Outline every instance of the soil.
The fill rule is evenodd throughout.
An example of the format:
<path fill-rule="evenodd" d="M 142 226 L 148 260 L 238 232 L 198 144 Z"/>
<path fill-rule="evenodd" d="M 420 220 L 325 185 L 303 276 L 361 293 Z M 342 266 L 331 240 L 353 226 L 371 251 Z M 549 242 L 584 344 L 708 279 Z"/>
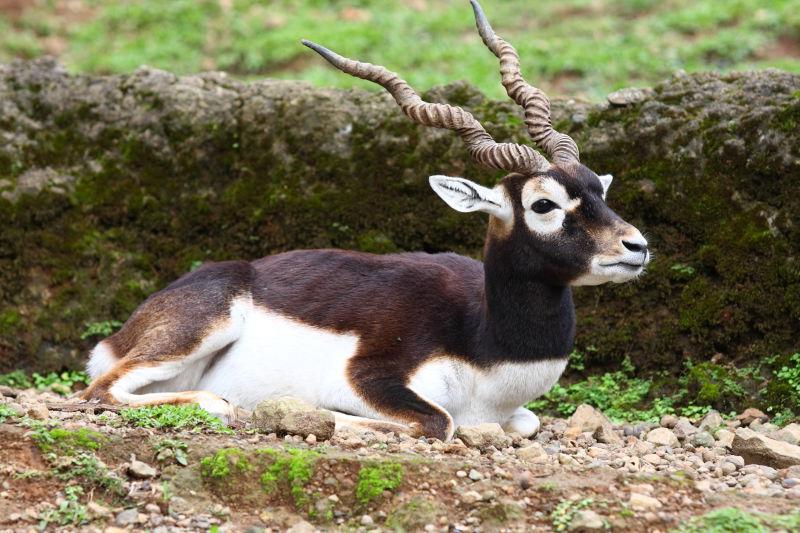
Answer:
<path fill-rule="evenodd" d="M 45 457 L 33 439 L 29 422 L 14 416 L 0 425 L 0 531 L 30 531 L 48 510 L 64 504 L 64 487 L 81 483 L 85 491 L 80 501 L 89 508 L 88 518 L 77 524 L 49 525 L 52 530 L 116 531 L 112 527 L 157 531 L 258 531 L 262 529 L 304 531 L 322 530 L 531 531 L 563 530 L 576 525 L 582 509 L 590 509 L 602 519 L 602 527 L 618 531 L 668 531 L 716 508 L 731 507 L 776 514 L 796 512 L 800 506 L 799 492 L 750 483 L 747 487 L 715 492 L 702 470 L 673 468 L 680 453 L 712 453 L 683 444 L 684 449 L 647 449 L 640 437 L 628 435 L 618 447 L 595 442 L 590 433 L 569 437 L 565 420 L 545 419 L 536 441 L 513 435 L 502 436 L 503 443 L 481 449 L 466 447 L 459 438 L 449 443 L 390 434 L 337 432 L 330 441 L 316 442 L 313 437 L 264 435 L 245 425 L 228 434 L 126 426 L 116 412 L 89 413 L 62 411 L 54 394 L 6 390 L 2 401 L 18 410 L 38 401 L 50 407 L 48 423 L 73 431 L 86 427 L 103 435 L 102 445 L 92 453 L 122 482 L 122 491 L 115 494 L 84 478 L 58 479 L 54 465 L 64 457 Z M 400 483 L 376 492 L 370 500 L 360 498 L 365 468 L 393 464 L 402 474 Z M 180 440 L 188 445 L 187 465 L 179 465 L 172 456 L 157 458 L 156 446 L 164 439 Z M 202 467 L 221 449 L 236 449 L 236 461 L 224 461 L 231 472 L 215 477 Z M 291 480 L 302 468 L 303 460 L 281 473 L 273 468 L 279 457 L 308 457 L 310 476 Z M 657 471 L 629 458 L 659 451 L 670 463 Z M 128 473 L 133 458 L 155 468 L 155 477 L 140 479 Z M 548 455 L 540 462 L 524 459 L 520 449 L 541 444 Z M 609 451 L 609 462 L 586 461 L 586 451 Z M 279 472 L 274 485 L 266 485 L 260 478 L 265 471 Z M 646 497 L 644 507 L 633 503 L 632 494 Z M 614 431 L 621 436 L 625 428 L 615 426 Z"/>

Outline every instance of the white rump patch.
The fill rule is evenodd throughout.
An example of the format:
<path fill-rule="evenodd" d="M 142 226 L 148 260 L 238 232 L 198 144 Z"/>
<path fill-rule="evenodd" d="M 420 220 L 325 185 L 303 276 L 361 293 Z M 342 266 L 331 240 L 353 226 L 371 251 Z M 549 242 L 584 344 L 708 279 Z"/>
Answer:
<path fill-rule="evenodd" d="M 109 371 L 118 362 L 118 358 L 114 354 L 112 349 L 106 341 L 100 341 L 91 352 L 86 367 L 89 375 L 93 380 Z"/>
<path fill-rule="evenodd" d="M 571 212 L 580 205 L 581 200 L 571 198 L 564 187 L 555 179 L 548 177 L 533 179 L 524 184 L 521 197 L 525 221 L 530 230 L 540 235 L 549 235 L 560 231 L 567 212 Z M 534 203 L 545 198 L 555 203 L 559 207 L 543 214 L 536 213 L 530 208 Z"/>

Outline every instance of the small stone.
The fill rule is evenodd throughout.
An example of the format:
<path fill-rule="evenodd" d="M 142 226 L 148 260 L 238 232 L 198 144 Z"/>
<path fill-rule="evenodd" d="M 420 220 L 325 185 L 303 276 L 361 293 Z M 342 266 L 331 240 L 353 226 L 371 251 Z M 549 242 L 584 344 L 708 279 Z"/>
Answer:
<path fill-rule="evenodd" d="M 467 472 L 462 470 L 458 470 L 456 473 L 456 476 L 460 478 L 464 478 L 467 476 Z"/>
<path fill-rule="evenodd" d="M 723 461 L 721 465 L 721 468 L 723 475 L 730 475 L 737 471 L 737 466 L 729 461 Z"/>
<path fill-rule="evenodd" d="M 569 526 L 569 530 L 579 532 L 601 530 L 605 529 L 605 524 L 603 518 L 598 514 L 590 509 L 582 509 L 575 512 Z"/>
<path fill-rule="evenodd" d="M 661 508 L 662 504 L 657 499 L 647 495 L 638 493 L 631 493 L 629 501 L 629 504 L 632 509 L 639 511 L 653 511 Z"/>
<path fill-rule="evenodd" d="M 646 440 L 658 446 L 662 446 L 677 447 L 679 443 L 677 438 L 673 432 L 669 429 L 664 427 L 651 430 L 647 435 Z"/>
<path fill-rule="evenodd" d="M 571 426 L 566 429 L 563 434 L 563 438 L 570 440 L 576 440 L 582 433 L 581 428 L 576 426 Z"/>
<path fill-rule="evenodd" d="M 128 533 L 128 529 L 111 526 L 110 526 L 103 529 L 103 533 Z"/>
<path fill-rule="evenodd" d="M 717 444 L 726 448 L 730 449 L 732 445 L 734 437 L 734 432 L 724 429 L 720 429 L 716 434 Z"/>
<path fill-rule="evenodd" d="M 481 500 L 482 496 L 477 492 L 473 490 L 464 492 L 460 495 L 460 499 L 463 503 L 468 504 L 472 504 L 477 502 Z"/>
<path fill-rule="evenodd" d="M 786 478 L 781 481 L 782 486 L 785 488 L 789 489 L 797 486 L 800 485 L 800 478 Z"/>
<path fill-rule="evenodd" d="M 704 447 L 709 448 L 714 446 L 715 442 L 714 437 L 705 431 L 700 431 L 689 438 L 690 443 L 696 447 Z"/>
<path fill-rule="evenodd" d="M 652 92 L 652 89 L 642 88 L 632 88 L 622 88 L 607 95 L 607 99 L 609 103 L 615 106 L 625 106 L 642 102 L 647 99 Z"/>
<path fill-rule="evenodd" d="M 516 452 L 517 457 L 524 461 L 532 462 L 536 463 L 546 461 L 547 459 L 547 453 L 539 442 L 534 442 L 527 446 L 517 449 Z"/>
<path fill-rule="evenodd" d="M 317 439 L 316 435 L 312 433 L 313 434 L 309 434 L 305 439 L 305 442 L 309 444 L 309 445 L 313 445 L 317 443 Z"/>
<path fill-rule="evenodd" d="M 581 432 L 591 432 L 596 439 L 601 443 L 614 444 L 621 444 L 622 440 L 613 430 L 613 426 L 608 418 L 601 412 L 587 404 L 581 404 L 576 410 L 570 418 L 568 422 L 570 427 L 579 427 Z"/>
<path fill-rule="evenodd" d="M 287 528 L 287 533 L 315 533 L 316 529 L 313 525 L 308 522 L 304 520 L 300 520 L 288 529 Z"/>
<path fill-rule="evenodd" d="M 742 426 L 746 426 L 750 425 L 753 421 L 766 422 L 769 420 L 769 417 L 764 413 L 758 409 L 754 408 L 748 408 L 735 418 L 740 422 Z"/>
<path fill-rule="evenodd" d="M 132 477 L 138 479 L 149 479 L 157 476 L 158 472 L 155 468 L 143 462 L 133 459 L 130 463 L 127 469 L 128 474 Z"/>
<path fill-rule="evenodd" d="M 697 427 L 702 431 L 713 431 L 725 423 L 721 415 L 716 410 L 710 410 L 706 415 L 701 421 Z"/>
<path fill-rule="evenodd" d="M 670 429 L 674 428 L 678 421 L 678 419 L 676 416 L 669 414 L 661 416 L 660 423 L 661 427 Z"/>
<path fill-rule="evenodd" d="M 99 518 L 106 518 L 111 516 L 111 510 L 104 506 L 99 504 L 95 501 L 91 501 L 86 504 L 87 510 L 92 517 Z"/>
<path fill-rule="evenodd" d="M 27 415 L 32 418 L 38 420 L 47 420 L 50 416 L 49 410 L 45 404 L 37 402 L 31 405 L 27 410 Z"/>
<path fill-rule="evenodd" d="M 124 527 L 136 524 L 138 523 L 139 515 L 139 511 L 135 508 L 127 509 L 121 512 L 116 516 L 115 520 L 115 524 L 118 526 Z"/>
<path fill-rule="evenodd" d="M 471 469 L 468 475 L 469 478 L 473 481 L 477 481 L 482 480 L 484 476 L 481 473 L 474 469 Z"/>
<path fill-rule="evenodd" d="M 485 451 L 492 446 L 498 449 L 505 448 L 507 444 L 510 444 L 510 438 L 506 436 L 500 425 L 496 423 L 486 423 L 482 424 L 469 426 L 460 426 L 456 429 L 455 436 L 460 439 L 467 446 Z"/>
<path fill-rule="evenodd" d="M 676 424 L 672 431 L 676 437 L 680 440 L 684 440 L 690 437 L 695 434 L 699 431 L 688 419 L 681 418 Z"/>
<path fill-rule="evenodd" d="M 370 526 L 374 524 L 374 522 L 373 518 L 369 515 L 363 515 L 360 521 L 361 525 L 366 526 Z"/>

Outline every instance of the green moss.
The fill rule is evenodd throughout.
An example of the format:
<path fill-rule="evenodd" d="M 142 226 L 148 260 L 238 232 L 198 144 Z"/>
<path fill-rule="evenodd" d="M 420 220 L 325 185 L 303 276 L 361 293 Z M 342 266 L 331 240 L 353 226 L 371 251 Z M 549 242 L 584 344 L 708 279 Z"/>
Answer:
<path fill-rule="evenodd" d="M 282 485 L 288 486 L 296 508 L 301 509 L 307 508 L 311 500 L 304 487 L 312 478 L 314 471 L 314 465 L 321 454 L 315 451 L 298 449 L 290 449 L 282 453 L 276 450 L 264 449 L 262 453 L 273 458 L 273 462 L 261 475 L 260 480 L 263 490 L 269 493 L 276 491 Z"/>
<path fill-rule="evenodd" d="M 385 462 L 372 465 L 366 465 L 361 467 L 358 474 L 358 479 L 356 487 L 356 497 L 361 504 L 366 504 L 382 495 L 385 490 L 394 490 L 402 484 L 403 476 L 403 468 L 401 464 L 392 462 Z"/>
<path fill-rule="evenodd" d="M 245 474 L 251 470 L 251 465 L 244 452 L 238 448 L 224 448 L 219 450 L 213 455 L 202 458 L 200 464 L 200 471 L 202 476 L 213 481 L 222 481 L 235 474 Z"/>
<path fill-rule="evenodd" d="M 688 365 L 688 372 L 685 378 L 685 386 L 692 403 L 702 405 L 711 405 L 718 409 L 730 411 L 746 394 L 741 382 L 742 375 L 737 376 L 734 372 L 720 365 L 708 362 Z"/>
<path fill-rule="evenodd" d="M 43 453 L 56 453 L 63 456 L 70 456 L 75 455 L 81 451 L 96 451 L 106 439 L 102 434 L 87 428 L 81 428 L 74 430 L 68 430 L 60 427 L 48 428 L 45 424 L 28 422 L 32 427 L 31 437 Z"/>

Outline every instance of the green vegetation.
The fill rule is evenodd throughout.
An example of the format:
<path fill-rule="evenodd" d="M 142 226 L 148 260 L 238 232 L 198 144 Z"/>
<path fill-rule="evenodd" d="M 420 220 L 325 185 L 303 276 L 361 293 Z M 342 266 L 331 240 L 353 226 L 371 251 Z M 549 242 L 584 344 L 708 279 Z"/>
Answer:
<path fill-rule="evenodd" d="M 591 497 L 578 500 L 564 500 L 559 503 L 551 513 L 552 526 L 554 531 L 564 531 L 568 529 L 577 511 L 591 506 L 595 502 Z"/>
<path fill-rule="evenodd" d="M 209 431 L 217 433 L 232 434 L 232 430 L 226 427 L 223 422 L 195 404 L 175 405 L 166 405 L 122 409 L 119 414 L 126 423 L 139 427 L 166 429 L 190 429 L 194 431 Z"/>
<path fill-rule="evenodd" d="M 122 322 L 115 320 L 106 320 L 108 321 L 96 322 L 91 322 L 86 324 L 86 327 L 79 337 L 83 340 L 92 337 L 108 337 L 123 325 Z"/>
<path fill-rule="evenodd" d="M 781 357 L 765 358 L 758 366 L 737 368 L 709 362 L 695 363 L 686 361 L 684 374 L 677 380 L 677 388 L 669 373 L 657 373 L 644 377 L 636 377 L 636 370 L 628 359 L 624 360 L 619 371 L 593 375 L 567 385 L 556 384 L 547 394 L 527 405 L 533 411 L 568 416 L 583 402 L 602 410 L 611 419 L 623 421 L 657 421 L 662 415 L 675 413 L 692 418 L 700 418 L 713 408 L 727 413 L 739 405 L 757 405 L 776 415 L 773 421 L 780 426 L 793 421 L 800 397 L 800 354 L 793 354 L 783 366 L 776 366 Z M 581 367 L 586 356 L 576 350 L 571 356 L 570 370 L 577 371 L 574 361 L 578 361 Z M 770 384 L 766 390 L 763 386 L 765 382 Z"/>
<path fill-rule="evenodd" d="M 45 460 L 51 467 L 56 478 L 67 481 L 75 480 L 90 487 L 99 487 L 117 494 L 122 490 L 122 481 L 101 462 L 94 453 L 107 439 L 102 434 L 85 428 L 70 430 L 59 427 L 55 421 L 43 422 L 24 417 L 21 423 L 30 429 L 30 437 L 41 451 Z"/>
<path fill-rule="evenodd" d="M 403 479 L 403 468 L 401 464 L 392 462 L 385 462 L 372 465 L 366 465 L 361 467 L 358 474 L 358 479 L 356 487 L 356 497 L 360 503 L 365 504 L 382 495 L 385 490 L 394 490 L 399 487 Z"/>
<path fill-rule="evenodd" d="M 241 474 L 249 472 L 251 468 L 250 463 L 242 450 L 238 448 L 226 448 L 218 450 L 213 456 L 207 456 L 202 459 L 200 463 L 201 475 L 206 478 L 217 481 L 225 480 L 232 474 Z"/>
<path fill-rule="evenodd" d="M 57 426 L 51 428 L 45 423 L 26 418 L 26 424 L 31 430 L 31 438 L 45 455 L 52 453 L 59 456 L 68 455 L 74 455 L 80 451 L 96 451 L 106 439 L 102 434 L 84 427 L 74 430 L 68 430 Z"/>
<path fill-rule="evenodd" d="M 310 499 L 305 490 L 305 486 L 314 474 L 314 465 L 320 454 L 316 451 L 297 449 L 289 449 L 284 453 L 270 449 L 265 449 L 260 451 L 273 458 L 273 462 L 262 474 L 260 480 L 263 489 L 267 492 L 273 492 L 281 485 L 288 485 L 297 509 L 305 508 L 310 503 Z"/>
<path fill-rule="evenodd" d="M 800 512 L 781 515 L 774 515 L 762 513 L 754 513 L 735 508 L 722 508 L 710 512 L 704 515 L 692 518 L 685 525 L 671 531 L 671 533 L 737 533 L 741 532 L 754 533 L 768 533 L 774 531 L 797 531 L 800 527 Z"/>
<path fill-rule="evenodd" d="M 156 453 L 156 459 L 160 462 L 171 460 L 173 460 L 181 466 L 188 466 L 188 446 L 186 442 L 178 439 L 163 439 L 154 445 Z"/>
<path fill-rule="evenodd" d="M 4 404 L 0 404 L 0 423 L 4 423 L 6 419 L 19 416 L 19 413 L 10 407 Z"/>
<path fill-rule="evenodd" d="M 213 0 L 195 0 L 119 2 L 96 0 L 73 11 L 54 9 L 51 3 L 33 3 L 18 16 L 7 15 L 1 18 L 0 60 L 57 53 L 74 70 L 93 72 L 129 72 L 143 64 L 182 73 L 221 68 L 241 76 L 263 76 L 304 79 L 323 86 L 351 86 L 357 83 L 331 69 L 298 44 L 301 38 L 310 38 L 354 58 L 381 63 L 405 75 L 412 84 L 423 89 L 451 80 L 468 79 L 493 96 L 501 95 L 495 58 L 484 48 L 474 28 L 473 14 L 466 1 L 393 2 L 388 0 L 362 0 L 350 3 L 313 1 L 279 0 L 266 4 L 253 0 L 239 0 L 223 4 Z M 800 32 L 800 3 L 796 0 L 736 0 L 674 0 L 666 3 L 653 0 L 569 0 L 531 4 L 522 0 L 484 0 L 483 5 L 495 29 L 519 49 L 524 71 L 547 90 L 598 97 L 623 85 L 650 84 L 678 69 L 690 71 L 777 67 L 799 71 L 800 61 L 791 51 L 792 37 Z"/>
<path fill-rule="evenodd" d="M 65 396 L 71 394 L 76 384 L 87 385 L 90 381 L 88 375 L 82 371 L 64 371 L 59 373 L 53 372 L 45 374 L 34 373 L 29 376 L 24 372 L 20 370 L 16 370 L 6 374 L 0 374 L 0 385 L 23 389 L 28 388 L 35 388 L 41 390 L 50 390 L 54 392 Z"/>
<path fill-rule="evenodd" d="M 65 495 L 64 499 L 57 508 L 44 510 L 40 513 L 39 520 L 39 530 L 44 531 L 51 525 L 65 526 L 72 525 L 76 526 L 88 521 L 88 512 L 86 507 L 79 502 L 80 498 L 84 493 L 82 486 L 66 486 L 64 490 Z"/>

